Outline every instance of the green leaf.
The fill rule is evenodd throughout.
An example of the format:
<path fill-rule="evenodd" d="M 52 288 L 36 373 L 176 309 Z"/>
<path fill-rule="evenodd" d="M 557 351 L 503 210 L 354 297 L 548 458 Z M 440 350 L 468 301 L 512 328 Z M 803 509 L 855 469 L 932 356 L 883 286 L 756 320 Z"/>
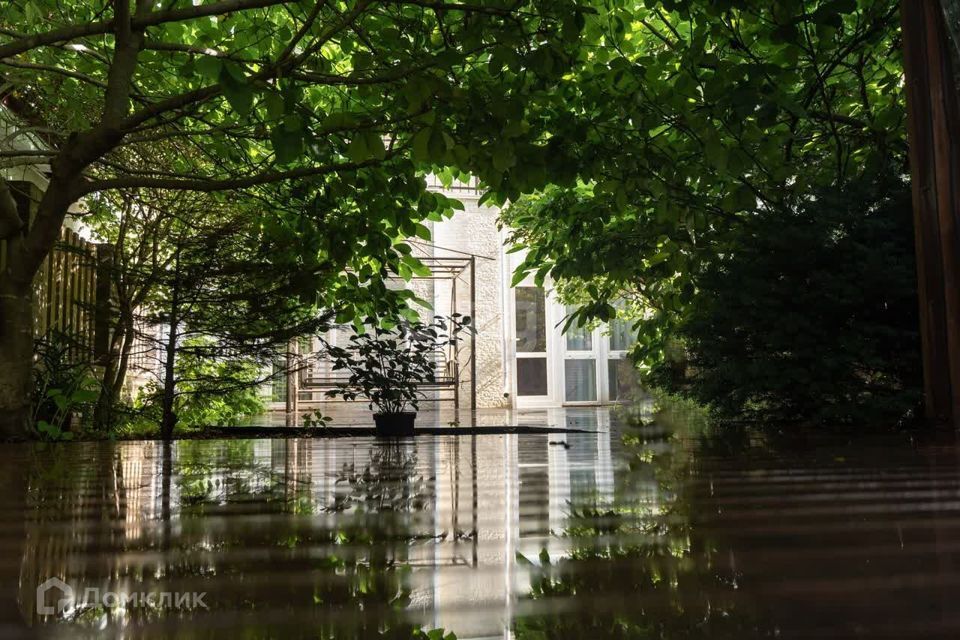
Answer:
<path fill-rule="evenodd" d="M 401 262 L 408 267 L 413 274 L 422 277 L 427 277 L 431 275 L 431 270 L 419 260 L 415 256 L 407 255 L 401 258 Z"/>
<path fill-rule="evenodd" d="M 424 225 L 417 222 L 415 226 L 416 228 L 415 235 L 420 238 L 427 241 L 431 241 L 432 235 L 430 229 Z"/>
<path fill-rule="evenodd" d="M 283 118 L 286 112 L 285 109 L 284 99 L 279 93 L 272 91 L 265 93 L 264 102 L 268 116 L 271 120 L 279 120 Z"/>
<path fill-rule="evenodd" d="M 422 162 L 426 162 L 431 159 L 430 146 L 431 130 L 427 127 L 417 132 L 411 140 L 412 156 L 415 161 Z"/>
<path fill-rule="evenodd" d="M 224 65 L 221 70 L 219 80 L 225 97 L 233 109 L 243 117 L 248 116 L 252 108 L 254 93 L 252 86 L 248 83 L 236 65 Z"/>
<path fill-rule="evenodd" d="M 518 269 L 514 273 L 511 282 L 511 288 L 518 286 L 527 276 L 527 271 L 523 269 Z"/>
<path fill-rule="evenodd" d="M 445 135 L 440 127 L 433 127 L 430 131 L 428 143 L 428 147 L 430 159 L 434 161 L 441 161 L 444 157 L 448 148 L 448 141 L 449 137 Z"/>
<path fill-rule="evenodd" d="M 303 152 L 303 136 L 300 130 L 290 130 L 286 124 L 280 124 L 271 129 L 270 134 L 271 143 L 278 163 L 283 164 L 288 164 L 299 158 Z"/>
<path fill-rule="evenodd" d="M 494 168 L 499 172 L 503 172 L 516 165 L 516 159 L 512 145 L 505 143 L 497 146 L 492 155 L 492 160 Z"/>
<path fill-rule="evenodd" d="M 216 56 L 201 56 L 196 61 L 194 66 L 197 72 L 208 81 L 219 81 L 222 70 L 222 63 Z"/>
<path fill-rule="evenodd" d="M 349 145 L 347 151 L 347 155 L 354 163 L 361 163 L 371 157 L 371 151 L 368 147 L 368 138 L 360 132 L 354 136 Z"/>

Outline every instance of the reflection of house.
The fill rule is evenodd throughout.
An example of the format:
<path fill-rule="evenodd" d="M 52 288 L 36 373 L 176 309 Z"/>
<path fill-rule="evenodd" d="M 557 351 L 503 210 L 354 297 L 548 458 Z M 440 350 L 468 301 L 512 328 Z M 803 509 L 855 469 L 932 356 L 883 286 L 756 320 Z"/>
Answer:
<path fill-rule="evenodd" d="M 57 575 L 85 596 L 90 588 L 122 594 L 203 591 L 210 609 L 180 610 L 168 607 L 119 610 L 109 623 L 136 637 L 142 624 L 183 625 L 198 629 L 216 623 L 224 636 L 243 629 L 255 635 L 258 615 L 272 625 L 318 622 L 317 614 L 343 613 L 328 620 L 349 625 L 356 620 L 351 599 L 318 607 L 313 591 L 335 583 L 356 588 L 330 559 L 352 558 L 365 567 L 373 556 L 390 559 L 391 566 L 382 569 L 410 588 L 410 603 L 398 614 L 428 628 L 444 627 L 465 638 L 509 637 L 517 598 L 529 589 L 529 577 L 517 554 L 533 559 L 546 547 L 554 559 L 568 552 L 569 539 L 561 537 L 572 505 L 611 504 L 614 496 L 608 410 L 600 408 L 575 408 L 529 416 L 532 420 L 590 429 L 586 433 L 420 438 L 399 443 L 368 438 L 233 441 L 125 442 L 88 447 L 82 461 L 65 475 L 53 473 L 50 454 L 38 456 L 29 474 L 31 496 L 25 537 L 19 554 L 19 607 L 25 619 L 41 625 L 64 617 L 35 615 L 36 586 Z M 362 616 L 384 615 L 384 611 L 371 606 Z M 360 537 L 340 536 L 344 531 L 362 531 Z M 549 442 L 566 441 L 570 448 Z"/>
<path fill-rule="evenodd" d="M 621 369 L 632 340 L 628 322 L 620 321 L 592 330 L 578 328 L 564 335 L 560 329 L 568 310 L 551 295 L 550 285 L 536 287 L 531 277 L 512 288 L 512 273 L 522 260 L 524 253 L 507 253 L 506 240 L 509 232 L 498 227 L 498 208 L 478 204 L 482 193 L 474 183 L 444 187 L 434 179 L 432 188 L 464 203 L 464 209 L 445 221 L 427 223 L 432 232 L 431 241 L 410 239 L 415 255 L 434 261 L 469 262 L 455 278 L 458 290 L 453 293 L 450 278 L 437 277 L 426 281 L 413 281 L 409 286 L 433 305 L 434 313 L 448 314 L 452 311 L 474 316 L 476 335 L 475 369 L 467 348 L 462 364 L 462 398 L 471 395 L 470 376 L 475 371 L 477 408 L 504 407 L 521 408 L 600 404 L 617 400 L 622 380 Z M 285 388 L 282 384 L 274 387 L 272 409 L 283 409 Z M 300 402 L 322 399 L 322 394 L 305 392 L 301 387 Z"/>
<path fill-rule="evenodd" d="M 550 436 L 513 436 L 455 437 L 413 441 L 404 444 L 404 454 L 417 459 L 416 473 L 435 480 L 431 489 L 432 513 L 420 532 L 437 537 L 438 543 L 412 546 L 409 562 L 414 568 L 410 609 L 418 612 L 425 627 L 454 630 L 459 638 L 510 637 L 511 617 L 516 596 L 529 588 L 529 578 L 517 561 L 517 553 L 533 559 L 546 547 L 554 558 L 567 552 L 565 541 L 555 535 L 562 533 L 572 504 L 613 502 L 613 469 L 610 446 L 609 415 L 605 409 L 582 409 L 565 410 L 554 416 L 541 415 L 535 418 L 593 431 L 589 433 L 554 434 Z M 334 479 L 344 463 L 362 466 L 372 452 L 390 445 L 379 444 L 349 447 L 323 446 L 307 441 L 314 448 L 311 455 L 312 501 L 330 505 L 338 489 Z M 549 445 L 550 441 L 564 441 L 571 446 Z"/>

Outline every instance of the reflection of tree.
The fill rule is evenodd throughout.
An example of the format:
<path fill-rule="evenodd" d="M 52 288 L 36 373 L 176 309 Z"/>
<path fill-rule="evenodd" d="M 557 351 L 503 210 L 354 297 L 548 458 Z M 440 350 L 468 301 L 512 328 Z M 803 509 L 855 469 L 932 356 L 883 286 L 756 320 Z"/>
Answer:
<path fill-rule="evenodd" d="M 627 470 L 618 476 L 617 497 L 613 506 L 590 500 L 577 500 L 572 504 L 565 534 L 572 546 L 568 557 L 551 559 L 544 549 L 536 563 L 519 556 L 518 561 L 527 567 L 531 576 L 531 589 L 524 613 L 515 618 L 514 629 L 517 639 L 540 638 L 737 638 L 774 636 L 776 630 L 764 628 L 736 597 L 736 574 L 714 566 L 712 545 L 698 538 L 696 528 L 691 525 L 691 508 L 683 492 L 682 476 L 690 474 L 689 457 L 660 439 L 650 440 L 632 434 L 624 436 L 624 448 L 629 462 Z M 641 490 L 655 477 L 658 490 L 655 498 Z"/>
<path fill-rule="evenodd" d="M 336 515 L 338 525 L 334 533 L 338 552 L 325 557 L 326 578 L 317 582 L 313 599 L 327 611 L 363 609 L 365 616 L 354 618 L 357 627 L 346 628 L 342 625 L 328 628 L 331 637 L 344 638 L 357 637 L 421 638 L 420 632 L 410 622 L 405 610 L 410 603 L 409 545 L 433 538 L 418 530 L 418 514 L 431 509 L 435 499 L 430 485 L 418 471 L 418 461 L 415 452 L 407 452 L 402 444 L 391 443 L 377 446 L 370 451 L 368 462 L 361 468 L 355 463 L 345 463 L 337 475 L 337 490 L 332 503 L 325 510 Z"/>
<path fill-rule="evenodd" d="M 417 457 L 395 444 L 375 446 L 366 465 L 344 464 L 336 477 L 337 490 L 331 503 L 323 507 L 322 497 L 312 494 L 308 460 L 290 459 L 299 455 L 296 442 L 274 443 L 273 458 L 268 465 L 255 457 L 251 442 L 181 443 L 178 472 L 183 530 L 202 537 L 209 516 L 252 512 L 276 516 L 263 527 L 253 527 L 241 532 L 217 532 L 218 557 L 235 549 L 269 549 L 271 589 L 266 593 L 241 586 L 264 572 L 264 567 L 235 560 L 221 563 L 216 555 L 211 560 L 210 575 L 234 577 L 226 594 L 222 588 L 210 606 L 246 610 L 287 608 L 302 617 L 297 627 L 310 630 L 311 637 L 362 638 L 418 638 L 418 631 L 405 611 L 410 602 L 409 546 L 427 537 L 417 532 L 417 515 L 434 504 L 430 486 L 417 470 Z M 243 627 L 255 637 L 275 627 L 255 620 Z M 314 518 L 284 519 L 280 515 L 310 516 Z M 286 573 L 297 578 L 286 582 L 278 579 Z"/>
<path fill-rule="evenodd" d="M 418 460 L 415 453 L 407 454 L 400 443 L 389 443 L 370 451 L 369 461 L 363 469 L 358 469 L 355 463 L 344 463 L 336 482 L 347 490 L 337 491 L 333 504 L 328 507 L 329 511 L 340 512 L 351 508 L 363 512 L 412 512 L 425 511 L 433 506 L 432 496 L 422 474 L 418 474 L 417 467 Z"/>
<path fill-rule="evenodd" d="M 149 638 L 143 624 L 161 623 L 157 636 L 207 637 L 208 618 L 246 637 L 306 637 L 426 639 L 406 611 L 410 600 L 409 546 L 425 540 L 423 517 L 432 517 L 433 484 L 418 471 L 415 453 L 396 446 L 376 448 L 363 468 L 347 466 L 338 475 L 337 511 L 325 510 L 325 496 L 313 495 L 309 443 L 272 441 L 267 459 L 253 441 L 185 441 L 174 443 L 73 444 L 69 451 L 59 446 L 32 457 L 26 477 L 27 532 L 20 574 L 20 611 L 32 612 L 34 587 L 53 574 L 82 589 L 91 587 L 123 593 L 206 592 L 207 611 L 157 607 L 116 608 L 90 607 L 55 620 L 37 620 L 41 624 L 66 623 L 72 630 L 89 633 L 102 627 Z"/>

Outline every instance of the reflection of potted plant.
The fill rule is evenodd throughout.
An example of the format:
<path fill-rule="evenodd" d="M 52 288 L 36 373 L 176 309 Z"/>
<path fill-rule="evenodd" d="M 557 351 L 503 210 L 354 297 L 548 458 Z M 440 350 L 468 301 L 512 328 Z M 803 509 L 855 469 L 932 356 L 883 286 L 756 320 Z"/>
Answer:
<path fill-rule="evenodd" d="M 378 435 L 412 435 L 420 397 L 419 385 L 436 382 L 437 366 L 445 364 L 446 348 L 451 345 L 455 350 L 461 331 L 470 324 L 470 317 L 455 314 L 449 318 L 436 316 L 430 325 L 420 322 L 404 323 L 392 328 L 378 326 L 371 331 L 351 336 L 348 347 L 328 347 L 334 370 L 347 370 L 350 374 L 347 382 L 328 392 L 328 396 L 341 396 L 346 400 L 367 398 L 371 410 L 375 409 L 374 418 Z"/>

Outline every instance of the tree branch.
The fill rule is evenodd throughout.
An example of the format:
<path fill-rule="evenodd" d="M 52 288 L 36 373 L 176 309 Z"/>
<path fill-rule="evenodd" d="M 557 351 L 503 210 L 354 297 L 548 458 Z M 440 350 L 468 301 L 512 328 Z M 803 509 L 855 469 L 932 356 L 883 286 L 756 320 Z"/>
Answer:
<path fill-rule="evenodd" d="M 186 21 L 198 18 L 278 5 L 288 3 L 293 0 L 224 0 L 216 3 L 199 5 L 155 12 L 133 18 L 130 23 L 132 29 L 142 31 L 149 27 L 171 22 Z M 19 35 L 17 40 L 0 46 L 0 58 L 11 57 L 36 48 L 89 36 L 109 33 L 114 30 L 114 20 L 105 20 L 71 26 L 31 35 Z"/>
<path fill-rule="evenodd" d="M 380 164 L 385 160 L 369 160 L 358 163 L 351 162 L 302 167 L 281 171 L 269 171 L 239 178 L 225 179 L 203 178 L 174 178 L 135 176 L 129 176 L 89 181 L 77 189 L 74 195 L 80 197 L 91 193 L 117 189 L 148 188 L 202 192 L 213 192 L 243 189 L 268 184 L 344 171 L 351 171 Z"/>
<path fill-rule="evenodd" d="M 67 77 L 96 86 L 102 89 L 106 89 L 107 85 L 105 82 L 79 72 L 58 67 L 22 61 L 10 58 L 0 60 L 0 65 L 16 68 L 51 73 Z"/>
<path fill-rule="evenodd" d="M 0 178 L 0 240 L 8 239 L 18 233 L 25 223 L 20 217 L 15 200 L 9 187 L 7 180 Z"/>
<path fill-rule="evenodd" d="M 303 62 L 306 58 L 321 47 L 335 35 L 354 21 L 366 10 L 373 0 L 361 0 L 350 12 L 342 16 L 340 20 L 324 32 L 311 47 L 302 53 L 274 63 L 248 78 L 248 82 L 264 82 L 292 69 Z M 163 113 L 207 100 L 220 94 L 223 88 L 217 83 L 172 97 L 144 108 L 118 123 L 118 130 L 125 132 L 131 131 L 141 124 Z M 292 40 L 297 41 L 302 36 L 298 33 Z"/>

